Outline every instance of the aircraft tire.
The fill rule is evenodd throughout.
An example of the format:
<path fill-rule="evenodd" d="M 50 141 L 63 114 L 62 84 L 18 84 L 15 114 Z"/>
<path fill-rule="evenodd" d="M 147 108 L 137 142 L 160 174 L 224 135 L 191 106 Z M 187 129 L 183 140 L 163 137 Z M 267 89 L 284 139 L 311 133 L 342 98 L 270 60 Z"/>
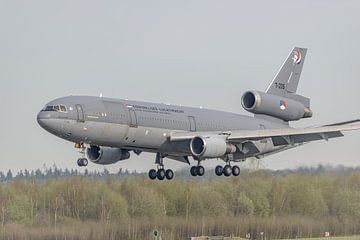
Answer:
<path fill-rule="evenodd" d="M 232 174 L 232 170 L 231 166 L 227 165 L 223 168 L 223 172 L 224 176 L 228 177 Z"/>
<path fill-rule="evenodd" d="M 240 168 L 237 166 L 233 166 L 232 169 L 232 175 L 235 176 L 239 176 L 240 174 Z"/>
<path fill-rule="evenodd" d="M 204 176 L 205 172 L 205 168 L 202 166 L 198 166 L 197 169 L 197 175 L 200 176 Z"/>
<path fill-rule="evenodd" d="M 222 176 L 223 172 L 223 167 L 219 165 L 220 166 L 216 166 L 215 170 L 215 174 L 218 176 Z"/>
<path fill-rule="evenodd" d="M 80 167 L 82 167 L 82 163 L 80 157 L 77 161 L 77 165 Z"/>
<path fill-rule="evenodd" d="M 157 178 L 160 180 L 164 180 L 165 178 L 165 170 L 163 169 L 159 169 L 157 172 Z"/>
<path fill-rule="evenodd" d="M 77 163 L 79 167 L 83 167 L 88 165 L 88 160 L 85 158 L 79 158 L 77 161 Z"/>
<path fill-rule="evenodd" d="M 87 166 L 88 164 L 88 160 L 85 158 L 82 159 L 82 164 L 83 166 Z"/>
<path fill-rule="evenodd" d="M 157 171 L 155 169 L 151 169 L 148 174 L 148 175 L 151 180 L 155 180 L 157 177 Z"/>
<path fill-rule="evenodd" d="M 197 170 L 198 170 L 196 166 L 192 166 L 194 167 L 191 167 L 190 172 L 193 177 L 197 176 L 198 174 Z"/>
<path fill-rule="evenodd" d="M 165 175 L 167 180 L 172 180 L 174 177 L 174 173 L 171 169 L 167 169 L 169 170 L 166 170 Z"/>

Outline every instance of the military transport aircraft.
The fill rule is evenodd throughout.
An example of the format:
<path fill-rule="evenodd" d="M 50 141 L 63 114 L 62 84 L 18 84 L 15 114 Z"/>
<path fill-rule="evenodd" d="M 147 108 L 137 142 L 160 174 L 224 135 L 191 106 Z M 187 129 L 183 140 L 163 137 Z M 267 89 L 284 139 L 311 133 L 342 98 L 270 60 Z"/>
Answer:
<path fill-rule="evenodd" d="M 144 152 L 156 153 L 155 163 L 158 167 L 149 171 L 149 178 L 158 180 L 170 179 L 174 178 L 174 171 L 164 168 L 164 157 L 190 164 L 190 156 L 197 162 L 196 166 L 192 166 L 190 171 L 192 176 L 202 176 L 206 173 L 204 167 L 200 165 L 203 160 L 215 158 L 222 159 L 226 164 L 215 168 L 216 175 L 236 176 L 240 175 L 240 168 L 230 163 L 244 161 L 250 157 L 260 158 L 296 147 L 312 141 L 341 137 L 343 131 L 355 130 L 360 129 L 360 120 L 355 120 L 318 127 L 298 128 L 291 128 L 288 122 L 312 117 L 312 112 L 310 108 L 310 99 L 297 94 L 296 92 L 305 58 L 307 49 L 295 47 L 265 92 L 257 91 L 248 91 L 243 94 L 241 101 L 243 108 L 254 115 L 253 117 L 219 111 L 162 104 L 99 97 L 83 96 L 72 96 L 60 98 L 50 102 L 38 113 L 37 122 L 47 131 L 61 138 L 75 143 L 75 147 L 79 149 L 83 156 L 76 161 L 79 166 L 87 166 L 89 160 L 94 163 L 106 165 L 130 158 L 131 152 L 138 155 Z"/>

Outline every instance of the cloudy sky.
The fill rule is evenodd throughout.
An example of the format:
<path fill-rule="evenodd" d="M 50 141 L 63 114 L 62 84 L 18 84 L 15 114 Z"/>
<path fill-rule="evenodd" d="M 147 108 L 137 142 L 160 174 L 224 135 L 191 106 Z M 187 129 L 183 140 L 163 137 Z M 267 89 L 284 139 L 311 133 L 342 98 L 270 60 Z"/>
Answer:
<path fill-rule="evenodd" d="M 314 118 L 294 123 L 293 126 L 309 126 L 359 118 L 360 56 L 360 2 L 356 0 L 304 0 L 300 1 L 286 0 L 259 1 L 225 0 L 152 0 L 89 1 L 1 0 L 0 5 L 0 98 L 1 102 L 0 147 L 0 170 L 34 169 L 55 164 L 60 167 L 75 168 L 78 155 L 72 144 L 51 135 L 39 127 L 36 121 L 37 112 L 49 101 L 60 96 L 75 95 L 102 95 L 110 97 L 197 106 L 248 114 L 241 108 L 240 97 L 245 91 L 251 89 L 265 90 L 293 46 L 309 48 L 298 92 L 311 98 Z M 359 166 L 360 132 L 346 133 L 345 138 L 315 143 L 267 158 L 262 162 L 266 167 L 276 169 L 323 164 Z M 154 156 L 149 153 L 107 167 L 112 171 L 122 168 L 145 171 L 154 166 Z M 185 166 L 169 160 L 166 166 L 178 169 Z M 102 170 L 103 166 L 89 164 L 89 168 Z M 207 166 L 215 165 L 216 161 L 210 161 Z"/>

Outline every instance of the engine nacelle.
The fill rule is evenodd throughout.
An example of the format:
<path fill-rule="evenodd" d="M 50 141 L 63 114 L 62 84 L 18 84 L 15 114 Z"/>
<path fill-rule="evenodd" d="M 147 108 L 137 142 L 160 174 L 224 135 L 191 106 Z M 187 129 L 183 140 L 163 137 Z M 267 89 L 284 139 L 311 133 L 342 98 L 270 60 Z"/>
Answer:
<path fill-rule="evenodd" d="M 312 111 L 307 107 L 306 107 L 300 102 L 293 99 L 265 93 L 257 91 L 247 91 L 242 97 L 241 103 L 244 109 L 252 113 L 257 114 L 262 114 L 272 116 L 281 119 L 285 121 L 292 121 L 299 120 L 303 118 L 308 118 L 312 117 Z"/>
<path fill-rule="evenodd" d="M 199 158 L 216 158 L 224 156 L 226 154 L 232 153 L 236 151 L 236 147 L 234 145 L 226 143 L 225 139 L 215 136 L 206 137 L 202 137 L 198 136 L 193 138 L 190 143 L 190 149 L 193 156 Z"/>
<path fill-rule="evenodd" d="M 90 146 L 92 147 L 86 149 L 86 154 L 89 160 L 94 163 L 103 165 L 112 164 L 122 160 L 125 160 L 130 158 L 130 154 L 127 150 L 116 148 L 104 147 L 94 146 Z"/>

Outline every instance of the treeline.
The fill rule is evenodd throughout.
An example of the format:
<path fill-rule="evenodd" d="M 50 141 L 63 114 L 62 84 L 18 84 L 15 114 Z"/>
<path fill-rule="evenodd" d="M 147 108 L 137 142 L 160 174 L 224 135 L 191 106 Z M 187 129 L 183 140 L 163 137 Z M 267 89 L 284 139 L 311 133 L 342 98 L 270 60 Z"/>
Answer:
<path fill-rule="evenodd" d="M 263 231 L 267 239 L 323 236 L 324 231 L 329 231 L 333 235 L 345 235 L 358 234 L 360 230 L 360 171 L 351 169 L 345 174 L 337 174 L 332 170 L 326 171 L 316 174 L 307 174 L 291 173 L 286 175 L 276 174 L 265 170 L 243 172 L 241 177 L 213 178 L 202 180 L 185 180 L 181 177 L 171 181 L 150 181 L 145 174 L 130 176 L 123 176 L 115 174 L 92 176 L 68 176 L 39 181 L 35 178 L 21 179 L 16 176 L 10 181 L 0 184 L 0 220 L 1 224 L 0 235 L 1 239 L 151 239 L 151 232 L 156 229 L 162 234 L 162 239 L 186 239 L 191 236 L 207 235 L 238 236 L 244 237 L 246 233 L 251 233 L 254 239 Z"/>
<path fill-rule="evenodd" d="M 42 169 L 38 169 L 29 171 L 28 169 L 18 171 L 15 175 L 10 169 L 5 173 L 2 171 L 0 171 L 0 182 L 9 182 L 13 180 L 31 180 L 35 179 L 39 181 L 47 180 L 52 179 L 65 178 L 69 177 L 82 176 L 86 178 L 106 178 L 110 176 L 114 177 L 127 176 L 139 176 L 143 174 L 135 172 L 130 172 L 126 169 L 124 170 L 120 168 L 116 173 L 110 173 L 105 167 L 103 171 L 88 171 L 86 168 L 83 173 L 75 169 L 66 169 L 68 168 L 63 169 L 59 168 L 55 165 L 52 167 L 45 167 Z"/>
<path fill-rule="evenodd" d="M 31 180 L 44 181 L 52 179 L 66 178 L 70 177 L 81 176 L 85 178 L 93 179 L 93 178 L 105 180 L 109 177 L 116 178 L 121 178 L 130 176 L 134 176 L 138 177 L 147 175 L 147 173 L 140 173 L 135 171 L 131 172 L 129 170 L 120 168 L 117 172 L 111 173 L 105 168 L 101 171 L 90 171 L 86 169 L 82 172 L 78 171 L 78 169 L 59 168 L 55 165 L 51 167 L 44 166 L 42 169 L 30 170 L 25 169 L 14 173 L 10 170 L 6 171 L 0 171 L 0 182 L 9 182 L 15 180 L 23 180 L 27 181 Z M 308 175 L 316 175 L 325 173 L 339 175 L 346 175 L 357 172 L 360 172 L 360 167 L 345 167 L 340 165 L 335 167 L 331 166 L 318 165 L 317 167 L 301 167 L 294 169 L 272 170 L 262 170 L 272 175 L 277 176 L 286 176 L 291 174 Z M 194 179 L 189 173 L 189 169 L 186 169 L 176 172 L 176 178 L 180 178 L 182 180 Z M 213 169 L 209 169 L 204 177 L 200 178 L 195 178 L 198 180 L 204 179 L 211 180 L 218 177 L 214 173 Z M 250 169 L 245 169 L 244 172 L 255 171 Z"/>

